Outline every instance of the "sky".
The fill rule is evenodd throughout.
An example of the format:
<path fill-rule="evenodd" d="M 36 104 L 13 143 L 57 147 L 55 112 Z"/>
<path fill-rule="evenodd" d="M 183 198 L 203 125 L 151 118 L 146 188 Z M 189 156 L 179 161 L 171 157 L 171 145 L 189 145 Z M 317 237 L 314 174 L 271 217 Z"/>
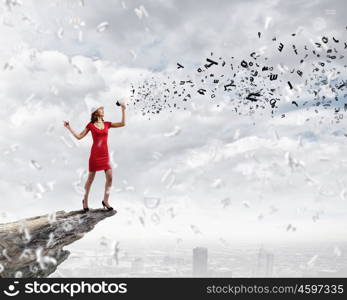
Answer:
<path fill-rule="evenodd" d="M 1 189 L 0 223 L 62 210 L 68 211 L 82 208 L 83 187 L 88 170 L 88 161 L 92 138 L 90 133 L 81 140 L 75 140 L 62 125 L 66 119 L 76 132 L 81 132 L 90 120 L 89 107 L 96 102 L 105 105 L 105 121 L 120 122 L 122 112 L 115 104 L 115 98 L 131 104 L 131 89 L 151 78 L 162 83 L 169 76 L 178 80 L 191 73 L 196 81 L 202 77 L 195 71 L 211 56 L 240 61 L 247 59 L 252 51 L 263 54 L 273 65 L 291 68 L 297 62 L 291 47 L 295 43 L 298 48 L 320 41 L 323 36 L 340 38 L 340 54 L 347 39 L 344 1 L 177 1 L 172 0 L 140 1 L 23 1 L 11 0 L 0 3 L 0 35 L 2 39 L 0 47 L 0 143 Z M 343 239 L 346 232 L 346 132 L 344 119 L 335 122 L 333 110 L 306 110 L 303 106 L 293 109 L 292 100 L 299 96 L 300 105 L 310 98 L 302 79 L 286 71 L 280 90 L 283 96 L 280 112 L 272 116 L 268 108 L 263 114 L 241 115 L 235 113 L 236 94 L 227 96 L 220 91 L 213 103 L 195 91 L 185 110 L 164 111 L 149 118 L 133 105 L 126 107 L 126 127 L 110 129 L 108 139 L 113 171 L 113 185 L 109 203 L 119 211 L 118 216 L 101 222 L 89 235 L 86 242 L 90 242 L 102 234 L 113 239 L 157 239 L 198 241 L 263 241 L 321 239 Z M 89 207 L 101 207 L 105 178 L 104 172 L 98 172 L 90 192 Z M 310 58 L 301 65 L 305 75 L 309 77 L 315 58 Z M 334 64 L 343 71 L 330 77 L 338 79 L 345 77 L 344 58 Z M 285 84 L 289 77 L 295 88 L 291 92 Z M 331 90 L 328 85 L 320 92 L 329 97 Z M 282 54 L 277 49 L 281 41 L 286 46 Z M 160 88 L 154 87 L 150 93 L 160 93 Z M 185 66 L 183 70 L 177 70 L 177 62 Z"/>

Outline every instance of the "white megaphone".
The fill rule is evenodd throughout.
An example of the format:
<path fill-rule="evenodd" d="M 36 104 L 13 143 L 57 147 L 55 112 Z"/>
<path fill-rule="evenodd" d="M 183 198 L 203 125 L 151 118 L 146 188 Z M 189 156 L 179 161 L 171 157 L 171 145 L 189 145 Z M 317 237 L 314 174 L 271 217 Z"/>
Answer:
<path fill-rule="evenodd" d="M 120 106 L 121 104 L 125 104 L 123 101 L 117 100 L 116 103 L 117 106 Z"/>

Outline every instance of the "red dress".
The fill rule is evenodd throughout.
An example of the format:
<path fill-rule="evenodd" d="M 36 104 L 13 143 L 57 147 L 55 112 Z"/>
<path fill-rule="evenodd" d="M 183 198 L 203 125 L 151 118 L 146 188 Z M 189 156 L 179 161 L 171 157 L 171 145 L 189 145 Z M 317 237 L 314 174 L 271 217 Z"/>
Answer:
<path fill-rule="evenodd" d="M 100 129 L 95 126 L 94 123 L 88 123 L 86 127 L 91 131 L 93 139 L 93 144 L 91 148 L 89 160 L 89 171 L 91 172 L 109 169 L 111 169 L 109 155 L 107 140 L 108 134 L 108 130 L 110 126 L 111 122 L 106 121 L 108 122 L 104 122 L 104 129 Z"/>

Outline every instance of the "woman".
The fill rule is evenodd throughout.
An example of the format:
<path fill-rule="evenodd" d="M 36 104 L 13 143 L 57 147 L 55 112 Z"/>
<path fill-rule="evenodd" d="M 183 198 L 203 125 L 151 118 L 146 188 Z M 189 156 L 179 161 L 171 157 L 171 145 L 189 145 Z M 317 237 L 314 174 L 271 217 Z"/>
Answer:
<path fill-rule="evenodd" d="M 113 210 L 113 209 L 108 202 L 110 190 L 112 183 L 112 170 L 110 163 L 107 140 L 108 134 L 108 129 L 111 128 L 121 127 L 125 126 L 125 105 L 121 103 L 120 105 L 122 110 L 122 121 L 117 123 L 108 122 L 103 120 L 104 114 L 104 107 L 102 106 L 96 107 L 92 109 L 91 120 L 80 134 L 76 134 L 70 126 L 68 121 L 64 121 L 64 125 L 77 139 L 81 139 L 86 136 L 89 131 L 91 131 L 93 139 L 93 144 L 91 148 L 89 160 L 89 172 L 85 187 L 85 194 L 82 202 L 84 212 L 89 211 L 88 204 L 88 197 L 91 186 L 94 179 L 96 171 L 104 170 L 106 178 L 104 197 L 102 203 L 103 207 L 109 210 Z"/>

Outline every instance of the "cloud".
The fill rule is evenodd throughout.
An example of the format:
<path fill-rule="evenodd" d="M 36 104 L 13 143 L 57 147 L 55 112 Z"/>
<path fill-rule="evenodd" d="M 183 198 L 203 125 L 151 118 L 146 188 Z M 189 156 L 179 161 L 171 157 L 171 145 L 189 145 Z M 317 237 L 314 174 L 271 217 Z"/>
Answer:
<path fill-rule="evenodd" d="M 21 7 L 14 7 L 12 12 L 3 11 L 3 16 L 14 26 L 0 26 L 0 35 L 5 37 L 0 49 L 1 67 L 8 63 L 14 68 L 2 69 L 0 73 L 1 116 L 0 123 L 1 150 L 5 153 L 0 160 L 1 168 L 7 171 L 0 183 L 4 199 L 1 210 L 9 213 L 13 219 L 54 210 L 80 209 L 92 138 L 89 133 L 83 140 L 74 140 L 63 126 L 63 120 L 69 120 L 75 132 L 81 132 L 90 118 L 84 99 L 94 99 L 105 103 L 106 120 L 117 122 L 122 117 L 114 101 L 120 98 L 129 100 L 131 83 L 155 76 L 175 75 L 177 61 L 183 63 L 187 72 L 195 72 L 212 50 L 216 56 L 244 58 L 255 49 L 266 47 L 266 55 L 275 63 L 281 62 L 277 48 L 277 41 L 285 41 L 287 48 L 293 44 L 290 34 L 303 27 L 301 44 L 310 38 L 317 39 L 322 31 L 340 37 L 345 27 L 340 4 L 334 1 L 327 6 L 324 1 L 198 1 L 148 1 L 144 4 L 139 1 L 126 2 L 126 8 L 118 1 L 86 2 L 84 7 L 77 2 L 24 2 Z M 317 114 L 311 111 L 285 109 L 286 117 L 238 116 L 226 98 L 221 108 L 212 106 L 210 101 L 195 94 L 187 111 L 164 112 L 149 120 L 130 105 L 126 112 L 126 127 L 109 130 L 109 147 L 117 167 L 113 168 L 114 180 L 111 201 L 125 209 L 135 207 L 136 213 L 124 216 L 122 220 L 125 229 L 130 218 L 136 226 L 141 226 L 137 218 L 143 214 L 143 195 L 147 189 L 151 195 L 161 197 L 160 213 L 163 231 L 170 222 L 188 236 L 193 235 L 190 230 L 185 231 L 193 218 L 206 231 L 219 229 L 218 221 L 208 230 L 202 223 L 217 216 L 223 224 L 239 225 L 248 233 L 254 230 L 262 236 L 283 237 L 286 224 L 295 220 L 306 235 L 305 224 L 311 225 L 316 210 L 324 209 L 327 219 L 345 211 L 345 201 L 339 196 L 345 187 L 343 176 L 345 170 L 343 124 L 320 124 L 321 116 L 328 115 L 330 111 Z M 91 207 L 98 206 L 103 194 L 104 174 L 99 172 L 90 195 Z M 170 186 L 160 180 L 170 168 L 175 175 Z M 232 209 L 222 211 L 221 199 L 232 198 Z M 166 210 L 173 206 L 179 216 L 172 219 Z M 146 11 L 140 19 L 134 11 L 144 5 Z M 95 29 L 101 22 L 109 22 L 104 31 L 99 32 Z M 52 181 L 56 181 L 52 192 L 41 188 Z M 31 159 L 43 166 L 41 170 L 33 168 L 30 164 Z M 336 16 L 325 14 L 327 8 L 336 9 Z M 218 189 L 212 185 L 217 179 L 224 183 Z M 285 63 L 290 66 L 295 60 L 287 55 Z M 165 134 L 175 131 L 177 125 L 181 130 L 170 137 Z M 270 214 L 272 204 L 279 208 L 278 212 Z M 251 204 L 249 209 L 242 205 L 243 200 Z M 61 27 L 64 31 L 60 38 L 56 35 Z M 275 44 L 271 40 L 274 34 L 279 37 Z M 334 130 L 340 130 L 340 135 L 330 135 Z M 323 228 L 316 225 L 317 236 Z M 143 218 L 151 224 L 149 214 Z M 258 30 L 263 34 L 260 40 L 257 35 Z M 83 39 L 79 39 L 79 31 L 83 32 Z M 260 213 L 266 217 L 258 221 Z M 264 28 L 269 17 L 272 21 Z M 305 214 L 298 214 L 298 210 L 304 210 Z M 322 30 L 316 30 L 318 22 Z"/>

